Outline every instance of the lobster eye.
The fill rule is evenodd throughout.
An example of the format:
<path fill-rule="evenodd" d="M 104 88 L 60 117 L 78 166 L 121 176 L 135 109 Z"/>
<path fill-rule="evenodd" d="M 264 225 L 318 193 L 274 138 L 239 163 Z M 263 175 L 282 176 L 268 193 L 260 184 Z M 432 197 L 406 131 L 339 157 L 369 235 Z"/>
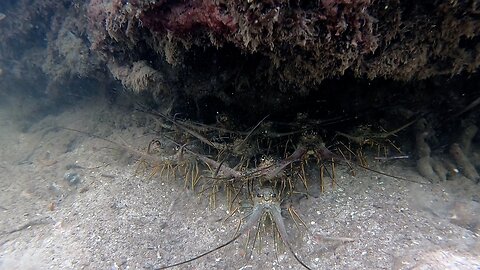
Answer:
<path fill-rule="evenodd" d="M 272 193 L 271 196 L 273 198 L 275 198 L 276 197 L 276 193 Z"/>
<path fill-rule="evenodd" d="M 260 198 L 261 197 L 263 197 L 263 194 L 260 193 L 259 192 L 256 196 Z"/>

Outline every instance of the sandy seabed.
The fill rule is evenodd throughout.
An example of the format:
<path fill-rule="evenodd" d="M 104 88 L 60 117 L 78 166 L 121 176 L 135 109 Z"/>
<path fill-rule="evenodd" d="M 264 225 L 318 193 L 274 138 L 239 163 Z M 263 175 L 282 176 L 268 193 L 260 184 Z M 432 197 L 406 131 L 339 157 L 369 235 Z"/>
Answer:
<path fill-rule="evenodd" d="M 228 241 L 234 234 L 241 216 L 237 215 L 223 222 L 229 211 L 220 193 L 216 208 L 210 207 L 208 198 L 184 188 L 183 180 L 156 176 L 149 178 L 149 172 L 138 171 L 138 158 L 117 146 L 97 138 L 59 128 L 66 127 L 77 129 L 142 150 L 155 138 L 155 122 L 139 115 L 105 103 L 84 101 L 58 114 L 45 117 L 27 129 L 20 129 L 14 107 L 1 105 L 0 113 L 0 269 L 151 269 L 192 257 Z M 323 192 L 311 192 L 315 195 L 295 202 L 295 208 L 308 226 L 308 232 L 298 230 L 289 215 L 284 219 L 297 255 L 313 269 L 480 269 L 480 186 L 460 176 L 450 181 L 437 184 L 420 184 L 395 179 L 365 171 L 358 171 L 354 177 L 344 168 L 338 168 L 336 186 Z M 277 251 L 271 233 L 266 233 L 262 238 L 262 248 L 256 248 L 250 258 L 246 259 L 245 236 L 221 250 L 178 268 L 183 269 L 302 269 L 284 246 Z M 390 164 L 374 164 L 381 170 L 416 182 L 429 183 L 416 172 L 413 161 L 398 161 Z M 348 238 L 354 241 L 341 241 L 340 238 Z"/>

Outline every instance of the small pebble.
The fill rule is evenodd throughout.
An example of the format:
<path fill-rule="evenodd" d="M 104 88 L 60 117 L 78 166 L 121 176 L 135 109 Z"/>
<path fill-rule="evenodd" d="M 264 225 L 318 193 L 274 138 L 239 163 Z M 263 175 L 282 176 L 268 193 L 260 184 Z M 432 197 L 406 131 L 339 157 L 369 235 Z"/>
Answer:
<path fill-rule="evenodd" d="M 64 180 L 68 182 L 71 185 L 75 185 L 79 183 L 80 183 L 80 176 L 75 172 L 66 172 L 64 175 Z"/>

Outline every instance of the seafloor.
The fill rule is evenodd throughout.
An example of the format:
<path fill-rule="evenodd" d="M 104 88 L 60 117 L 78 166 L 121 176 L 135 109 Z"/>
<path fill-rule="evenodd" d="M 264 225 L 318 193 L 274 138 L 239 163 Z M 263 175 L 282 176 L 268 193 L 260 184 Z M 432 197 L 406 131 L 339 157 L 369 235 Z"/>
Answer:
<path fill-rule="evenodd" d="M 480 134 L 478 130 L 480 115 L 480 1 L 344 0 L 229 0 L 0 0 L 0 269 L 155 269 L 186 260 L 228 242 L 237 233 L 238 224 L 254 224 L 259 210 L 272 214 L 260 223 L 258 234 L 252 230 L 224 248 L 177 268 L 184 269 L 301 269 L 301 261 L 312 269 L 480 269 Z M 247 207 L 254 200 L 254 188 L 287 187 L 280 189 L 286 232 L 272 226 L 272 219 L 281 220 L 279 201 L 272 200 L 275 209 Z M 202 175 L 201 184 L 185 184 L 184 176 L 162 173 L 169 165 L 182 167 L 194 183 Z M 297 258 L 279 240 L 279 233 L 284 241 L 286 233 Z M 232 199 L 221 188 L 242 194 Z M 151 146 L 160 152 L 145 160 Z M 329 171 L 321 185 L 319 179 L 323 170 Z M 181 125 L 195 123 L 197 131 Z M 158 118 L 148 113 L 164 113 Z"/>
<path fill-rule="evenodd" d="M 157 175 L 149 177 L 150 171 L 139 166 L 139 158 L 118 146 L 98 138 L 60 128 L 65 127 L 81 130 L 143 151 L 151 139 L 158 138 L 154 120 L 97 98 L 87 99 L 38 121 L 30 121 L 26 129 L 18 113 L 19 107 L 13 104 L 5 103 L 0 106 L 0 269 L 152 269 L 197 255 L 229 240 L 235 233 L 241 215 L 235 215 L 224 222 L 228 214 L 225 198 L 220 194 L 215 208 L 211 207 L 206 196 L 195 193 L 184 187 L 183 179 L 169 179 Z M 310 188 L 312 196 L 294 202 L 294 207 L 308 227 L 308 231 L 297 229 L 290 216 L 286 215 L 287 229 L 296 253 L 311 269 L 480 269 L 480 186 L 459 175 L 448 181 L 433 184 L 419 175 L 412 160 L 400 160 L 387 163 L 373 163 L 372 167 L 409 180 L 400 180 L 358 169 L 354 177 L 341 166 L 337 168 L 337 183 L 328 186 L 322 194 L 314 183 Z M 221 250 L 178 268 L 181 269 L 300 269 L 301 267 L 284 246 L 276 250 L 269 226 L 261 236 L 261 249 L 257 246 L 250 257 L 244 256 L 251 251 L 245 248 L 246 236 Z"/>

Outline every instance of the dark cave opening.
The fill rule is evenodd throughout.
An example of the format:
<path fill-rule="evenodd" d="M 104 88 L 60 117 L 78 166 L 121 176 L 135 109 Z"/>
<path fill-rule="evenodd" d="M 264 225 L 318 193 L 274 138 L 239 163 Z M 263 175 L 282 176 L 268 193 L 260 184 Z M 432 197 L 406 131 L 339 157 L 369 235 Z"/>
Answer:
<path fill-rule="evenodd" d="M 10 36 L 1 47 L 8 59 L 18 57 L 11 64 L 0 58 L 8 91 L 13 93 L 18 85 L 32 96 L 49 101 L 31 111 L 42 112 L 38 117 L 48 115 L 49 107 L 64 108 L 83 98 L 89 98 L 96 92 L 106 95 L 109 103 L 114 104 L 118 95 L 125 93 L 126 99 L 131 99 L 130 109 L 139 103 L 153 110 L 166 111 L 171 117 L 244 132 L 261 123 L 263 129 L 278 133 L 307 132 L 318 134 L 331 146 L 344 134 L 375 134 L 393 131 L 416 119 L 425 119 L 435 132 L 435 138 L 430 138 L 433 151 L 443 151 L 463 129 L 464 122 L 478 123 L 479 76 L 475 71 L 477 64 L 476 8 L 465 5 L 401 4 L 391 1 L 385 4 L 365 2 L 352 3 L 346 1 L 323 3 L 303 2 L 290 5 L 262 2 L 245 9 L 244 2 L 219 3 L 207 1 L 182 2 L 166 1 L 153 4 L 147 1 L 123 2 L 90 1 L 74 3 L 38 2 L 25 17 L 38 22 L 38 31 L 28 27 L 22 30 L 33 48 L 18 45 L 16 37 L 22 35 L 21 31 Z M 413 124 L 393 135 L 408 152 L 414 153 L 416 132 Z M 142 20 L 158 14 L 166 14 L 162 19 Z M 35 10 L 40 8 L 45 17 L 41 19 Z M 469 14 L 460 19 L 462 8 Z M 13 10 L 4 21 L 14 16 Z M 436 10 L 427 16 L 430 9 Z M 214 13 L 203 14 L 207 10 Z"/>

